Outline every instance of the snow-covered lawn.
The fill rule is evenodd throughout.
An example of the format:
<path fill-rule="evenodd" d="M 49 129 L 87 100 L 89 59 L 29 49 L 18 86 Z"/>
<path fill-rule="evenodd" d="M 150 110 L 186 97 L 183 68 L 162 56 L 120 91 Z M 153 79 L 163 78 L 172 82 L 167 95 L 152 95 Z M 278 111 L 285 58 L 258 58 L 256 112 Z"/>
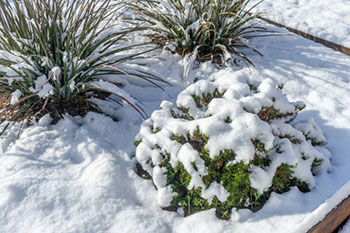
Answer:
<path fill-rule="evenodd" d="M 349 36 L 350 32 L 350 13 L 349 15 L 350 8 L 350 4 L 348 0 L 301 0 L 265 0 L 255 8 L 260 12 L 264 12 L 267 18 L 282 24 L 310 34 L 342 45 L 346 47 L 350 47 L 350 40 Z M 254 0 L 250 3 L 255 4 L 260 0 Z"/>

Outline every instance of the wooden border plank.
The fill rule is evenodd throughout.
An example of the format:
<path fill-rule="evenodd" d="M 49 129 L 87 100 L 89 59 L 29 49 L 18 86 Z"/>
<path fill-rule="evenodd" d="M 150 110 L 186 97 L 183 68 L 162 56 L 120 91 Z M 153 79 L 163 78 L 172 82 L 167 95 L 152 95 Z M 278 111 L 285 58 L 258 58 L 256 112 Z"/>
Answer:
<path fill-rule="evenodd" d="M 327 40 L 317 37 L 312 35 L 293 28 L 286 26 L 261 16 L 258 18 L 268 23 L 279 27 L 284 28 L 293 33 L 296 34 L 305 38 L 321 44 L 336 51 L 338 51 L 346 55 L 350 56 L 350 48 L 343 46 Z"/>
<path fill-rule="evenodd" d="M 346 219 L 350 216 L 350 196 L 349 196 L 343 200 L 338 206 L 328 213 L 324 219 L 309 230 L 308 233 L 331 233 L 335 231 L 344 221 Z"/>

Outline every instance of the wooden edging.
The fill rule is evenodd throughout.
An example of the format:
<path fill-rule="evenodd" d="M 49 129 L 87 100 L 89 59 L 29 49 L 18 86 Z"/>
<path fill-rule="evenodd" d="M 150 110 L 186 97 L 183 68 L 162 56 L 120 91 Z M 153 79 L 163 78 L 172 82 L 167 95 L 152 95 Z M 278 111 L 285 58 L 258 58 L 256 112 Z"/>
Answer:
<path fill-rule="evenodd" d="M 350 56 L 350 48 L 343 46 L 327 40 L 323 39 L 295 29 L 281 24 L 271 20 L 263 17 L 258 17 L 262 20 L 270 24 L 280 27 L 284 28 L 291 32 L 301 36 L 305 38 L 321 44 L 336 51 L 338 51 L 346 55 Z"/>
<path fill-rule="evenodd" d="M 324 219 L 309 230 L 308 233 L 331 233 L 335 231 L 350 215 L 350 196 L 349 196 L 343 200 L 338 206 L 328 213 Z"/>

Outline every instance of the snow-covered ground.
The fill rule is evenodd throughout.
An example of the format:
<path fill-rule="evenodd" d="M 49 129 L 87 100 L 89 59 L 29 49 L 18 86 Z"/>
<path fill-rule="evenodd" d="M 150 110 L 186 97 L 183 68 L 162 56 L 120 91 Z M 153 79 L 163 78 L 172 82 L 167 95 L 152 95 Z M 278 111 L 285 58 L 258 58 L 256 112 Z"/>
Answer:
<path fill-rule="evenodd" d="M 214 233 L 229 232 L 305 232 L 350 193 L 350 57 L 344 55 L 302 38 L 290 35 L 256 39 L 256 46 L 265 57 L 249 54 L 255 66 L 241 70 L 259 80 L 270 78 L 284 85 L 284 92 L 291 101 L 304 101 L 308 107 L 298 116 L 299 120 L 314 118 L 328 140 L 327 148 L 332 154 L 333 172 L 316 177 L 316 188 L 305 194 L 299 192 L 297 188 L 281 195 L 273 194 L 262 210 L 254 213 L 248 210 L 234 211 L 230 222 L 216 219 L 214 209 L 183 218 L 180 214 L 162 210 L 157 203 L 156 191 L 151 181 L 142 179 L 135 174 L 135 148 L 133 143 L 143 119 L 130 107 L 126 106 L 119 109 L 109 109 L 109 114 L 119 118 L 118 122 L 99 114 L 90 113 L 84 118 L 67 116 L 56 125 L 50 125 L 44 120 L 33 126 L 25 128 L 18 139 L 18 129 L 10 128 L 0 139 L 0 232 L 73 232 L 164 233 L 173 232 L 177 233 L 202 232 Z M 129 85 L 124 88 L 141 102 L 148 115 L 158 108 L 162 100 L 175 101 L 178 93 L 185 88 L 182 78 L 183 69 L 180 58 L 163 52 L 162 56 L 165 60 L 154 60 L 151 70 L 173 84 L 163 91 L 156 87 Z M 317 15 L 322 7 L 326 6 L 343 12 L 348 5 L 346 0 L 334 2 L 323 1 L 322 6 L 316 1 L 265 1 L 260 7 L 279 4 L 280 10 L 268 9 L 269 16 L 281 19 L 283 9 L 290 9 L 287 20 L 297 24 L 299 29 L 345 45 L 350 42 L 345 36 L 346 30 L 338 35 L 331 30 L 319 35 L 324 28 L 310 23 L 328 23 L 336 14 L 327 13 L 330 20 L 308 20 L 304 11 L 311 2 L 315 4 L 310 17 L 326 17 Z M 218 71 L 206 62 L 199 69 L 195 68 L 189 75 L 189 79 L 205 78 Z M 333 28 L 342 28 L 339 23 L 332 22 Z M 299 17 L 294 16 L 296 7 L 300 10 Z M 234 73 L 236 69 L 228 69 L 227 72 Z M 344 14 L 340 20 L 348 21 Z M 302 19 L 309 23 L 303 24 Z M 334 38 L 327 37 L 332 34 Z"/>
<path fill-rule="evenodd" d="M 310 34 L 342 45 L 350 48 L 350 36 L 349 38 L 350 30 L 350 1 L 348 0 L 301 0 L 265 0 L 257 6 L 257 10 L 265 13 L 265 17 L 287 26 L 297 29 Z M 255 4 L 261 0 L 254 0 L 250 3 Z"/>
<path fill-rule="evenodd" d="M 350 178 L 350 94 L 350 58 L 320 45 L 292 35 L 256 40 L 256 47 L 266 56 L 262 58 L 254 54 L 250 56 L 257 67 L 244 68 L 246 72 L 259 80 L 270 78 L 280 83 L 284 83 L 284 92 L 291 101 L 302 100 L 308 107 L 299 115 L 299 119 L 314 118 L 323 131 L 328 141 L 327 149 L 331 150 L 333 171 L 329 174 L 316 177 L 316 188 L 305 194 L 301 193 L 295 188 L 283 195 L 273 194 L 263 209 L 255 213 L 245 210 L 234 211 L 231 221 L 217 220 L 213 209 L 184 218 L 177 213 L 162 210 L 157 204 L 156 191 L 150 180 L 142 180 L 134 171 L 135 162 L 133 141 L 143 119 L 129 107 L 124 107 L 113 112 L 121 121 L 116 122 L 107 117 L 93 113 L 84 118 L 73 118 L 68 116 L 56 125 L 49 125 L 44 121 L 24 129 L 19 138 L 15 129 L 6 132 L 0 141 L 0 232 L 113 232 L 124 233 L 211 232 L 304 232 L 314 223 L 318 221 L 345 196 L 350 194 L 350 182 L 346 183 Z M 148 115 L 157 108 L 162 100 L 174 101 L 177 95 L 184 87 L 181 80 L 182 68 L 179 57 L 170 57 L 154 64 L 154 71 L 174 84 L 163 91 L 154 87 L 127 86 L 127 91 L 141 101 Z M 210 64 L 205 64 L 198 70 L 192 70 L 190 77 L 206 77 L 211 73 L 216 72 Z"/>

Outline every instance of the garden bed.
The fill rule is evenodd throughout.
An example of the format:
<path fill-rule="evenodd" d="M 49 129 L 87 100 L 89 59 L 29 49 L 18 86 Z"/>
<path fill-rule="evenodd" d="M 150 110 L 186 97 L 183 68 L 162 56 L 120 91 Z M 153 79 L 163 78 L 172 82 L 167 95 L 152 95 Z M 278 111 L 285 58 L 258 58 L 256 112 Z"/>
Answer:
<path fill-rule="evenodd" d="M 156 199 L 157 193 L 151 181 L 142 179 L 135 173 L 135 149 L 133 142 L 143 120 L 141 116 L 128 105 L 116 109 L 110 108 L 108 113 L 119 120 L 114 122 L 110 117 L 95 113 L 88 113 L 86 117 L 72 117 L 67 115 L 55 125 L 49 125 L 49 121 L 40 121 L 35 125 L 24 127 L 19 137 L 18 130 L 22 125 L 17 125 L 6 132 L 0 140 L 0 232 L 76 232 L 191 233 L 274 232 L 307 232 L 319 223 L 328 225 L 328 213 L 338 206 L 342 209 L 342 200 L 347 205 L 350 192 L 350 160 L 349 156 L 350 146 L 350 100 L 349 57 L 302 38 L 289 35 L 261 39 L 255 39 L 254 44 L 264 56 L 263 58 L 248 50 L 249 57 L 256 67 L 235 67 L 226 69 L 227 75 L 235 75 L 240 71 L 261 81 L 268 78 L 284 85 L 283 92 L 292 101 L 303 100 L 306 104 L 306 109 L 299 115 L 297 121 L 313 118 L 323 131 L 328 143 L 326 147 L 331 153 L 331 163 L 333 168 L 330 173 L 315 177 L 316 187 L 307 193 L 302 193 L 295 187 L 283 194 L 273 193 L 262 209 L 254 213 L 246 209 L 234 209 L 230 221 L 218 220 L 213 209 L 201 212 L 184 218 L 181 212 L 164 211 L 159 206 Z M 148 70 L 170 82 L 173 86 L 164 86 L 164 91 L 151 85 L 133 85 L 138 81 L 127 83 L 123 88 L 133 97 L 142 102 L 142 106 L 148 116 L 159 107 L 161 100 L 175 101 L 178 93 L 184 89 L 183 66 L 180 57 L 164 51 L 154 56 L 162 59 L 155 59 L 145 66 Z M 188 82 L 198 78 L 204 79 L 218 71 L 209 62 L 195 68 L 189 71 Z M 272 26 L 272 30 L 281 30 Z"/>

